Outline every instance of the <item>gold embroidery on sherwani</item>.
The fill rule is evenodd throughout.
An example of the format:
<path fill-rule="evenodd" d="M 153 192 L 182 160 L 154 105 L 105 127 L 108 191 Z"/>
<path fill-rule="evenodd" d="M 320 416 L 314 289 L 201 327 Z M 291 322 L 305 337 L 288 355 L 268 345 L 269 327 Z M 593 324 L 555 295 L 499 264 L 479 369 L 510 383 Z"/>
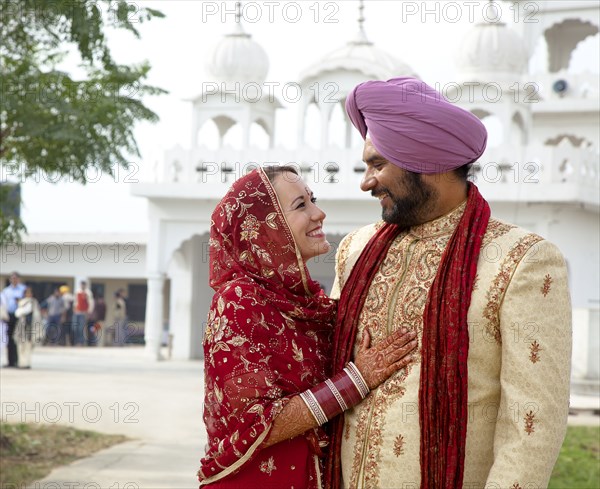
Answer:
<path fill-rule="evenodd" d="M 544 473 L 564 435 L 562 420 L 566 415 L 566 401 L 554 408 L 553 398 L 568 399 L 569 355 L 570 350 L 568 296 L 563 258 L 555 248 L 543 240 L 518 255 L 514 273 L 507 283 L 505 295 L 500 302 L 503 331 L 510 333 L 516 324 L 519 336 L 505 337 L 502 349 L 487 332 L 488 319 L 482 314 L 490 299 L 486 295 L 511 250 L 525 239 L 528 243 L 539 240 L 523 229 L 491 219 L 483 243 L 487 250 L 482 249 L 478 266 L 478 289 L 474 292 L 469 310 L 469 371 L 477 373 L 469 376 L 469 413 L 464 487 L 483 487 L 487 484 L 505 488 L 524 489 L 526 480 L 540 487 L 547 487 Z M 385 418 L 381 440 L 373 442 L 374 434 L 368 421 L 376 410 L 374 392 L 365 400 L 364 405 L 347 411 L 346 418 L 350 439 L 343 438 L 343 482 L 346 489 L 373 489 L 389 487 L 419 487 L 420 475 L 419 457 L 420 437 L 418 414 L 419 363 L 415 362 L 408 370 L 405 380 L 400 384 L 406 391 L 384 410 L 378 410 Z M 372 225 L 358 231 L 350 247 L 345 269 L 339 271 L 346 276 L 351 272 L 353 263 L 374 231 Z M 529 383 L 523 397 L 513 392 L 504 405 L 501 398 L 502 385 L 496 382 L 501 374 L 501 367 L 510 365 L 509 373 L 499 378 L 506 379 L 507 387 Z M 540 289 L 546 274 L 551 275 L 553 281 L 542 316 L 530 306 L 534 296 L 543 301 Z M 382 448 L 375 478 L 370 476 L 371 470 L 362 459 L 363 452 L 374 449 L 378 445 Z M 410 285 L 400 293 L 395 317 L 400 317 L 402 305 L 405 315 L 418 312 L 418 303 L 400 304 L 410 295 Z M 380 331 L 387 326 L 387 317 L 368 316 L 369 325 L 360 320 L 359 327 Z M 533 410 L 535 432 L 528 437 L 524 430 L 524 415 Z M 530 362 L 530 346 L 535 339 L 541 347 L 540 361 L 533 366 Z M 403 437 L 403 453 L 399 458 L 394 452 L 396 439 L 400 432 Z M 393 268 L 387 295 L 395 290 L 398 280 L 392 273 L 400 269 L 400 263 Z M 540 428 L 538 412 L 534 406 L 544 407 L 544 429 Z M 396 327 L 407 326 L 420 332 L 420 321 L 405 325 L 397 321 Z M 405 260 L 404 248 L 396 248 L 399 260 Z M 500 451 L 496 454 L 494 447 L 494 437 L 499 437 Z M 551 381 L 545 381 L 547 369 L 555 372 Z M 537 441 L 537 445 L 527 446 L 522 437 Z M 546 350 L 552 351 L 553 362 L 547 362 Z M 506 362 L 501 361 L 505 350 L 510 356 Z M 413 239 L 404 236 L 406 247 Z M 424 238 L 421 233 L 412 238 Z M 407 270 L 405 282 L 411 274 Z M 532 331 L 531 325 L 540 328 Z"/>
<path fill-rule="evenodd" d="M 404 453 L 404 438 L 402 435 L 398 435 L 395 440 L 394 445 L 394 454 L 397 458 L 398 457 Z"/>
<path fill-rule="evenodd" d="M 544 278 L 544 282 L 541 288 L 541 291 L 544 297 L 546 297 L 550 291 L 551 285 L 551 283 L 554 281 L 548 273 Z"/>
<path fill-rule="evenodd" d="M 500 237 L 504 235 L 517 226 L 511 225 L 513 224 L 508 224 L 493 218 L 491 218 L 488 224 L 482 243 L 483 247 L 496 240 Z"/>
<path fill-rule="evenodd" d="M 530 355 L 529 358 L 531 362 L 535 364 L 539 361 L 540 361 L 540 354 L 541 348 L 536 339 L 529 347 L 530 351 Z"/>
<path fill-rule="evenodd" d="M 422 319 L 429 289 L 435 277 L 442 254 L 464 210 L 463 205 L 450 214 L 430 223 L 415 227 L 407 234 L 401 233 L 390 247 L 388 254 L 374 278 L 359 321 L 359 336 L 367 326 L 374 344 L 382 340 L 401 327 L 417 330 L 419 342 L 422 334 Z M 406 378 L 420 361 L 418 353 L 415 362 L 391 377 L 378 388 L 357 408 L 356 421 L 356 439 L 353 449 L 352 473 L 349 482 L 349 488 L 361 487 L 368 488 L 381 487 L 380 475 L 381 463 L 387 450 L 394 451 L 397 445 L 394 440 L 392 446 L 383 446 L 387 417 L 387 410 L 404 396 Z"/>
<path fill-rule="evenodd" d="M 352 240 L 356 233 L 356 231 L 349 234 L 342 242 L 339 249 L 338 256 L 338 275 L 340 282 L 340 289 L 343 288 L 346 278 L 344 275 L 344 270 L 346 270 L 346 265 L 349 255 L 349 250 Z"/>
<path fill-rule="evenodd" d="M 499 320 L 499 313 L 506 289 L 520 261 L 529 248 L 543 239 L 541 237 L 533 234 L 527 234 L 518 241 L 514 247 L 510 250 L 500 266 L 499 271 L 486 294 L 487 303 L 483 312 L 483 316 L 487 321 L 486 327 L 487 331 L 495 340 L 499 346 L 502 342 Z"/>
<path fill-rule="evenodd" d="M 534 424 L 536 421 L 534 412 L 531 410 L 525 414 L 524 419 L 525 423 L 525 427 L 524 429 L 527 434 L 530 435 L 535 432 Z"/>

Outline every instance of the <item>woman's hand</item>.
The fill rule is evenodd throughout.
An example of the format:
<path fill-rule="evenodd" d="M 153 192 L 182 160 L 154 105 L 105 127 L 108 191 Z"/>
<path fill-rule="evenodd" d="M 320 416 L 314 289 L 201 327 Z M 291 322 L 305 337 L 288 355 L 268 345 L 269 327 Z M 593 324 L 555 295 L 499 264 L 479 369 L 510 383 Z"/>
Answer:
<path fill-rule="evenodd" d="M 413 356 L 407 355 L 417 347 L 416 333 L 403 328 L 390 335 L 383 341 L 370 349 L 370 335 L 366 329 L 364 330 L 361 344 L 354 360 L 354 363 L 361 373 L 368 386 L 371 390 L 377 387 L 394 373 L 407 365 L 413 360 Z"/>

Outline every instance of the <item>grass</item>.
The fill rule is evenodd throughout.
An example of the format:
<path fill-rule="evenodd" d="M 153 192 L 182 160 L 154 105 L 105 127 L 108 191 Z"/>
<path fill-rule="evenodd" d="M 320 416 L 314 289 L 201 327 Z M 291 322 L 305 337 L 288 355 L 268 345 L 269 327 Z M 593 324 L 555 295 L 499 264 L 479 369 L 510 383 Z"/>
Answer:
<path fill-rule="evenodd" d="M 123 435 L 108 435 L 56 425 L 16 424 L 0 423 L 0 487 L 5 487 L 11 484 L 15 487 L 22 487 L 49 474 L 52 469 L 90 455 L 97 451 L 127 440 Z"/>
<path fill-rule="evenodd" d="M 600 489 L 600 428 L 585 426 L 568 426 L 567 433 L 549 484 L 548 489 Z"/>
<path fill-rule="evenodd" d="M 55 425 L 15 424 L 0 423 L 0 487 L 10 484 L 20 487 L 42 478 L 56 467 L 67 464 L 77 459 L 88 456 L 97 451 L 125 441 L 126 437 L 119 435 L 108 435 Z M 600 489 L 600 427 L 569 426 L 565 440 L 548 487 L 550 489 Z"/>

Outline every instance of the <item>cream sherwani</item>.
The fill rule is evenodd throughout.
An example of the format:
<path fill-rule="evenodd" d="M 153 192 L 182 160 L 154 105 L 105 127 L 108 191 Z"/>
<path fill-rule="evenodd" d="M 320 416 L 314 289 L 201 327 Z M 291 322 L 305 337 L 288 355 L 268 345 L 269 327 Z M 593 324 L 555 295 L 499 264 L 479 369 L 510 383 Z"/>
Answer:
<path fill-rule="evenodd" d="M 540 237 L 517 227 L 491 219 L 482 246 L 474 289 L 468 314 L 469 334 L 468 377 L 468 422 L 464 479 L 464 488 L 509 489 L 530 489 L 546 487 L 564 437 L 568 411 L 571 345 L 571 311 L 565 262 L 557 248 Z M 420 438 L 418 398 L 421 360 L 418 354 L 415 363 L 397 373 L 376 389 L 358 406 L 346 412 L 342 449 L 343 483 L 344 488 L 415 489 L 420 486 L 419 442 Z M 371 284 L 368 297 L 360 315 L 358 341 L 363 330 L 368 327 L 374 344 L 403 326 L 417 331 L 420 343 L 423 327 L 423 314 L 428 292 L 437 271 L 442 253 L 464 210 L 464 204 L 448 215 L 413 228 L 397 237 Z M 379 227 L 381 222 L 355 231 L 342 240 L 337 256 L 337 274 L 332 296 L 337 298 L 363 248 Z"/>

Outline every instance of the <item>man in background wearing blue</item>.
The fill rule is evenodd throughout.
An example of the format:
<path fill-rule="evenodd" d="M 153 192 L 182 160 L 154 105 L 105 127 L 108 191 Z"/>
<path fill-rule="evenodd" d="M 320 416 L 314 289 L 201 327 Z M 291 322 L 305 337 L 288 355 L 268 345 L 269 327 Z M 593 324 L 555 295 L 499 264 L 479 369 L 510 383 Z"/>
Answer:
<path fill-rule="evenodd" d="M 8 314 L 8 343 L 7 347 L 8 353 L 8 364 L 5 366 L 16 368 L 18 367 L 18 356 L 16 343 L 14 339 L 14 334 L 17 322 L 15 314 L 19 300 L 23 298 L 26 287 L 24 284 L 20 283 L 20 275 L 16 272 L 12 272 L 10 276 L 10 284 L 4 288 L 2 292 L 6 301 L 6 307 Z"/>

